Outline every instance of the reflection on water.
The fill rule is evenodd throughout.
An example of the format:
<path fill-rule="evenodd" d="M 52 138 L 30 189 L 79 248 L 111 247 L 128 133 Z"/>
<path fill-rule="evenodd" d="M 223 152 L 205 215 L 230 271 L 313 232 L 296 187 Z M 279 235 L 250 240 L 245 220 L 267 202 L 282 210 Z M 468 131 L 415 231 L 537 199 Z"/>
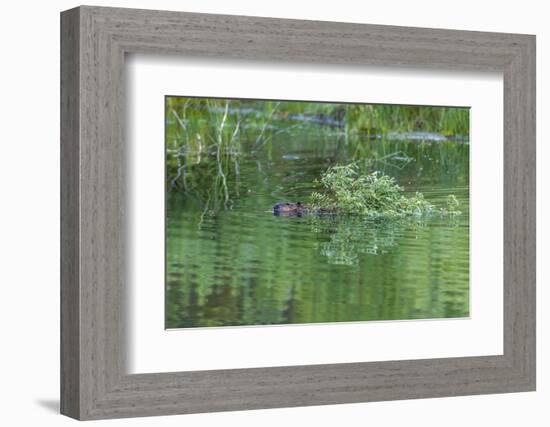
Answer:
<path fill-rule="evenodd" d="M 239 160 L 239 179 L 231 182 L 239 196 L 233 200 L 230 209 L 212 213 L 203 209 L 189 192 L 168 190 L 166 228 L 166 327 L 171 328 L 241 325 L 461 317 L 469 315 L 469 239 L 468 144 L 433 140 L 402 139 L 370 140 L 366 142 L 395 155 L 376 163 L 376 168 L 395 177 L 407 191 L 420 191 L 434 204 L 443 205 L 447 194 L 454 193 L 461 203 L 462 215 L 454 218 L 431 217 L 385 221 L 368 221 L 358 217 L 324 216 L 274 217 L 270 208 L 277 202 L 303 200 L 319 186 L 314 181 L 331 164 L 344 163 L 350 154 L 340 147 L 340 138 L 320 138 L 314 129 L 303 130 L 294 130 L 291 139 L 286 132 L 273 138 L 273 149 L 268 153 L 252 153 Z"/>

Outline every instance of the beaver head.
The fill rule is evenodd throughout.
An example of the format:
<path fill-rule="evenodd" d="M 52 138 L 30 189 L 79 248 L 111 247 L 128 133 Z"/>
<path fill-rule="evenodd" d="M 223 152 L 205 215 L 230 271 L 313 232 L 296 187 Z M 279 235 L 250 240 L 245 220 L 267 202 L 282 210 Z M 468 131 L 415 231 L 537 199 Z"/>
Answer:
<path fill-rule="evenodd" d="M 307 207 L 300 202 L 294 203 L 290 203 L 286 202 L 284 203 L 278 203 L 273 206 L 273 214 L 277 216 L 301 216 L 307 212 Z"/>

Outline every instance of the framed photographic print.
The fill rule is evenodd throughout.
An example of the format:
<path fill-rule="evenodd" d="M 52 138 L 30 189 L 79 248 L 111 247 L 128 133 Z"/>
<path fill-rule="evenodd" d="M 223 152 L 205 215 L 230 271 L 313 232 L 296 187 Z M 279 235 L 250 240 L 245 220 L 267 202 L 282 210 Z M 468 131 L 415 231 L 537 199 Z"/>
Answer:
<path fill-rule="evenodd" d="M 61 388 L 62 413 L 79 420 L 525 391 L 535 390 L 535 36 L 82 6 L 61 14 L 62 221 Z"/>

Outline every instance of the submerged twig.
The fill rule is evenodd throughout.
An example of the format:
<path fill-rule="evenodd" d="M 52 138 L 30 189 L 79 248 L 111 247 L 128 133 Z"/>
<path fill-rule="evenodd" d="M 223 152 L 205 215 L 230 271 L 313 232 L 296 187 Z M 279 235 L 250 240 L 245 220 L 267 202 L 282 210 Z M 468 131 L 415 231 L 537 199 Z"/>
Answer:
<path fill-rule="evenodd" d="M 204 218 L 208 210 L 211 197 L 211 195 L 210 191 L 207 191 L 208 197 L 206 203 L 205 202 L 205 207 L 202 212 L 200 216 L 200 219 L 198 225 L 198 229 L 200 230 L 204 221 Z"/>
<path fill-rule="evenodd" d="M 240 174 L 239 164 L 238 159 L 238 155 L 239 153 L 235 151 L 231 148 L 230 152 L 233 159 L 233 160 L 235 171 L 236 178 L 235 189 L 237 197 L 239 196 Z M 230 141 L 230 147 L 233 147 L 233 142 L 235 139 L 239 131 L 240 127 L 240 120 L 239 118 L 236 125 Z"/>
<path fill-rule="evenodd" d="M 224 192 L 225 200 L 224 205 L 228 204 L 229 198 L 229 192 L 228 192 L 226 176 L 223 170 L 221 162 L 221 148 L 223 144 L 223 132 L 228 114 L 229 102 L 226 102 L 223 117 L 219 129 L 218 133 L 217 162 L 218 170 L 218 174 L 221 178 Z"/>

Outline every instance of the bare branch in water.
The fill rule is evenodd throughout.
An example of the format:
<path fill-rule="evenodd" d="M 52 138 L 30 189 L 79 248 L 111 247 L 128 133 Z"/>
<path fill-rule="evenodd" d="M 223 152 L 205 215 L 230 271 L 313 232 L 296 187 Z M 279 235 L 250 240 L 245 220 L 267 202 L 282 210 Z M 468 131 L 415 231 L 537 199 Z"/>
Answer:
<path fill-rule="evenodd" d="M 172 113 L 176 120 L 182 127 L 185 130 L 187 130 L 187 128 L 183 120 L 180 118 L 175 110 L 172 110 Z"/>
<path fill-rule="evenodd" d="M 218 132 L 217 151 L 217 158 L 218 174 L 221 178 L 224 192 L 224 196 L 225 200 L 224 205 L 227 205 L 229 198 L 229 194 L 227 186 L 227 182 L 225 174 L 223 171 L 221 160 L 221 150 L 223 143 L 223 132 L 228 114 L 229 102 L 226 102 L 225 106 L 224 113 Z"/>
<path fill-rule="evenodd" d="M 235 129 L 231 137 L 230 143 L 229 144 L 230 150 L 233 155 L 235 154 L 235 151 L 232 149 L 233 143 L 240 129 L 240 119 L 239 119 L 236 124 Z"/>
<path fill-rule="evenodd" d="M 208 197 L 203 210 L 200 216 L 200 219 L 198 225 L 198 229 L 200 230 L 202 226 L 204 219 L 205 216 L 208 211 L 211 197 L 211 192 L 209 191 L 207 191 Z"/>
<path fill-rule="evenodd" d="M 175 177 L 171 180 L 171 188 L 175 188 L 177 185 L 177 181 L 182 175 L 182 170 L 184 166 L 181 162 L 181 158 L 178 154 L 178 156 L 176 156 L 177 168 L 177 173 Z"/>
<path fill-rule="evenodd" d="M 238 159 L 237 152 L 231 148 L 231 154 L 233 158 L 234 165 L 236 178 L 235 187 L 236 196 L 239 197 L 240 175 L 240 171 Z M 238 133 L 240 129 L 240 124 L 241 122 L 239 118 L 238 120 L 235 129 L 232 135 L 230 143 L 230 147 L 233 147 L 233 142 L 237 136 Z M 239 150 L 240 152 L 240 147 Z"/>

